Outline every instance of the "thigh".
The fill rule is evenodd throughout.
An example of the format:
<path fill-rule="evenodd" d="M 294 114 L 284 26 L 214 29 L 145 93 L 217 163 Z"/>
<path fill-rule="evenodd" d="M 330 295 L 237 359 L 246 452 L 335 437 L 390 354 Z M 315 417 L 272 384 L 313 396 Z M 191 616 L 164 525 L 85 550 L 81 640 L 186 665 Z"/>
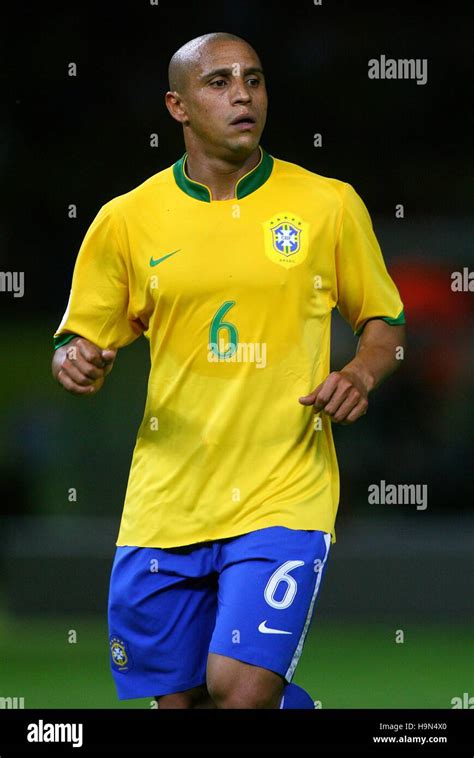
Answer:
<path fill-rule="evenodd" d="M 167 550 L 152 548 L 118 547 L 111 574 L 108 612 L 110 640 L 111 667 L 119 699 L 158 696 L 181 692 L 205 685 L 207 652 L 215 623 L 217 590 L 215 576 L 211 571 L 210 547 L 191 546 L 187 548 Z"/>
<path fill-rule="evenodd" d="M 253 532 L 225 542 L 221 547 L 217 619 L 209 650 L 212 653 L 225 656 L 275 672 L 290 682 L 298 663 L 312 618 L 328 558 L 331 536 L 321 531 L 292 530 L 282 527 L 271 527 Z"/>

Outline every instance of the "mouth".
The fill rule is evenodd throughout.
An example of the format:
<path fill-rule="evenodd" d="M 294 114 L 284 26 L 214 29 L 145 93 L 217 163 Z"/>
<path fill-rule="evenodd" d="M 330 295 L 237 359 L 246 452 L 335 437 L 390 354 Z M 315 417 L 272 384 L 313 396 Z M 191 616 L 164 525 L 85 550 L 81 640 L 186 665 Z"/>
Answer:
<path fill-rule="evenodd" d="M 230 124 L 230 125 L 240 129 L 249 129 L 255 126 L 256 122 L 255 118 L 249 114 L 242 114 L 235 118 Z"/>

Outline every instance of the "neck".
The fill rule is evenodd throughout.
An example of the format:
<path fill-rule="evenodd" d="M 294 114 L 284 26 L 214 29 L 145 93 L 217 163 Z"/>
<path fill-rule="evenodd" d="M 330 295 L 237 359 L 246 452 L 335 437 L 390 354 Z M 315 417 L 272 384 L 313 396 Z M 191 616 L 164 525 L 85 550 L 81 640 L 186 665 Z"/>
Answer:
<path fill-rule="evenodd" d="M 185 167 L 186 173 L 190 179 L 205 185 L 210 189 L 213 200 L 227 200 L 235 197 L 235 187 L 238 180 L 257 166 L 260 160 L 260 150 L 258 147 L 242 162 L 235 163 L 216 156 L 211 156 L 188 149 Z"/>

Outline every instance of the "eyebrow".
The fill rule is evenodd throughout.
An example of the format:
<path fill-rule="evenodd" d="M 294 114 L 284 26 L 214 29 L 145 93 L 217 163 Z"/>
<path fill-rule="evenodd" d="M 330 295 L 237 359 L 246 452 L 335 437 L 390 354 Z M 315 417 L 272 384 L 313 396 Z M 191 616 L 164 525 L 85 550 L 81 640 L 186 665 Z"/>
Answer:
<path fill-rule="evenodd" d="M 201 80 L 211 78 L 217 75 L 229 76 L 233 74 L 233 67 L 222 67 L 209 72 L 204 73 L 200 78 Z M 264 75 L 263 69 L 256 66 L 244 68 L 244 75 L 252 73 L 259 73 Z"/>

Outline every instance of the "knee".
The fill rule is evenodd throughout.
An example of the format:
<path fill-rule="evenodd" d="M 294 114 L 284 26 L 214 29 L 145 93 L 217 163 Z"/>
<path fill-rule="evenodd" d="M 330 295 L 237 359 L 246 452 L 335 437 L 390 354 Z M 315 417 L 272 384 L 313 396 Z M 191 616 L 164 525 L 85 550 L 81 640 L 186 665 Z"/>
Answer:
<path fill-rule="evenodd" d="M 218 709 L 278 709 L 281 701 L 281 694 L 273 691 L 259 683 L 248 684 L 236 681 L 232 683 L 216 682 L 209 688 L 209 692 L 215 704 Z"/>
<path fill-rule="evenodd" d="M 173 694 L 154 697 L 159 709 L 192 709 L 194 706 L 193 698 L 186 693 L 177 693 Z"/>
<path fill-rule="evenodd" d="M 206 688 L 195 688 L 190 690 L 155 697 L 159 709 L 193 709 L 199 707 L 204 699 L 208 697 Z"/>

